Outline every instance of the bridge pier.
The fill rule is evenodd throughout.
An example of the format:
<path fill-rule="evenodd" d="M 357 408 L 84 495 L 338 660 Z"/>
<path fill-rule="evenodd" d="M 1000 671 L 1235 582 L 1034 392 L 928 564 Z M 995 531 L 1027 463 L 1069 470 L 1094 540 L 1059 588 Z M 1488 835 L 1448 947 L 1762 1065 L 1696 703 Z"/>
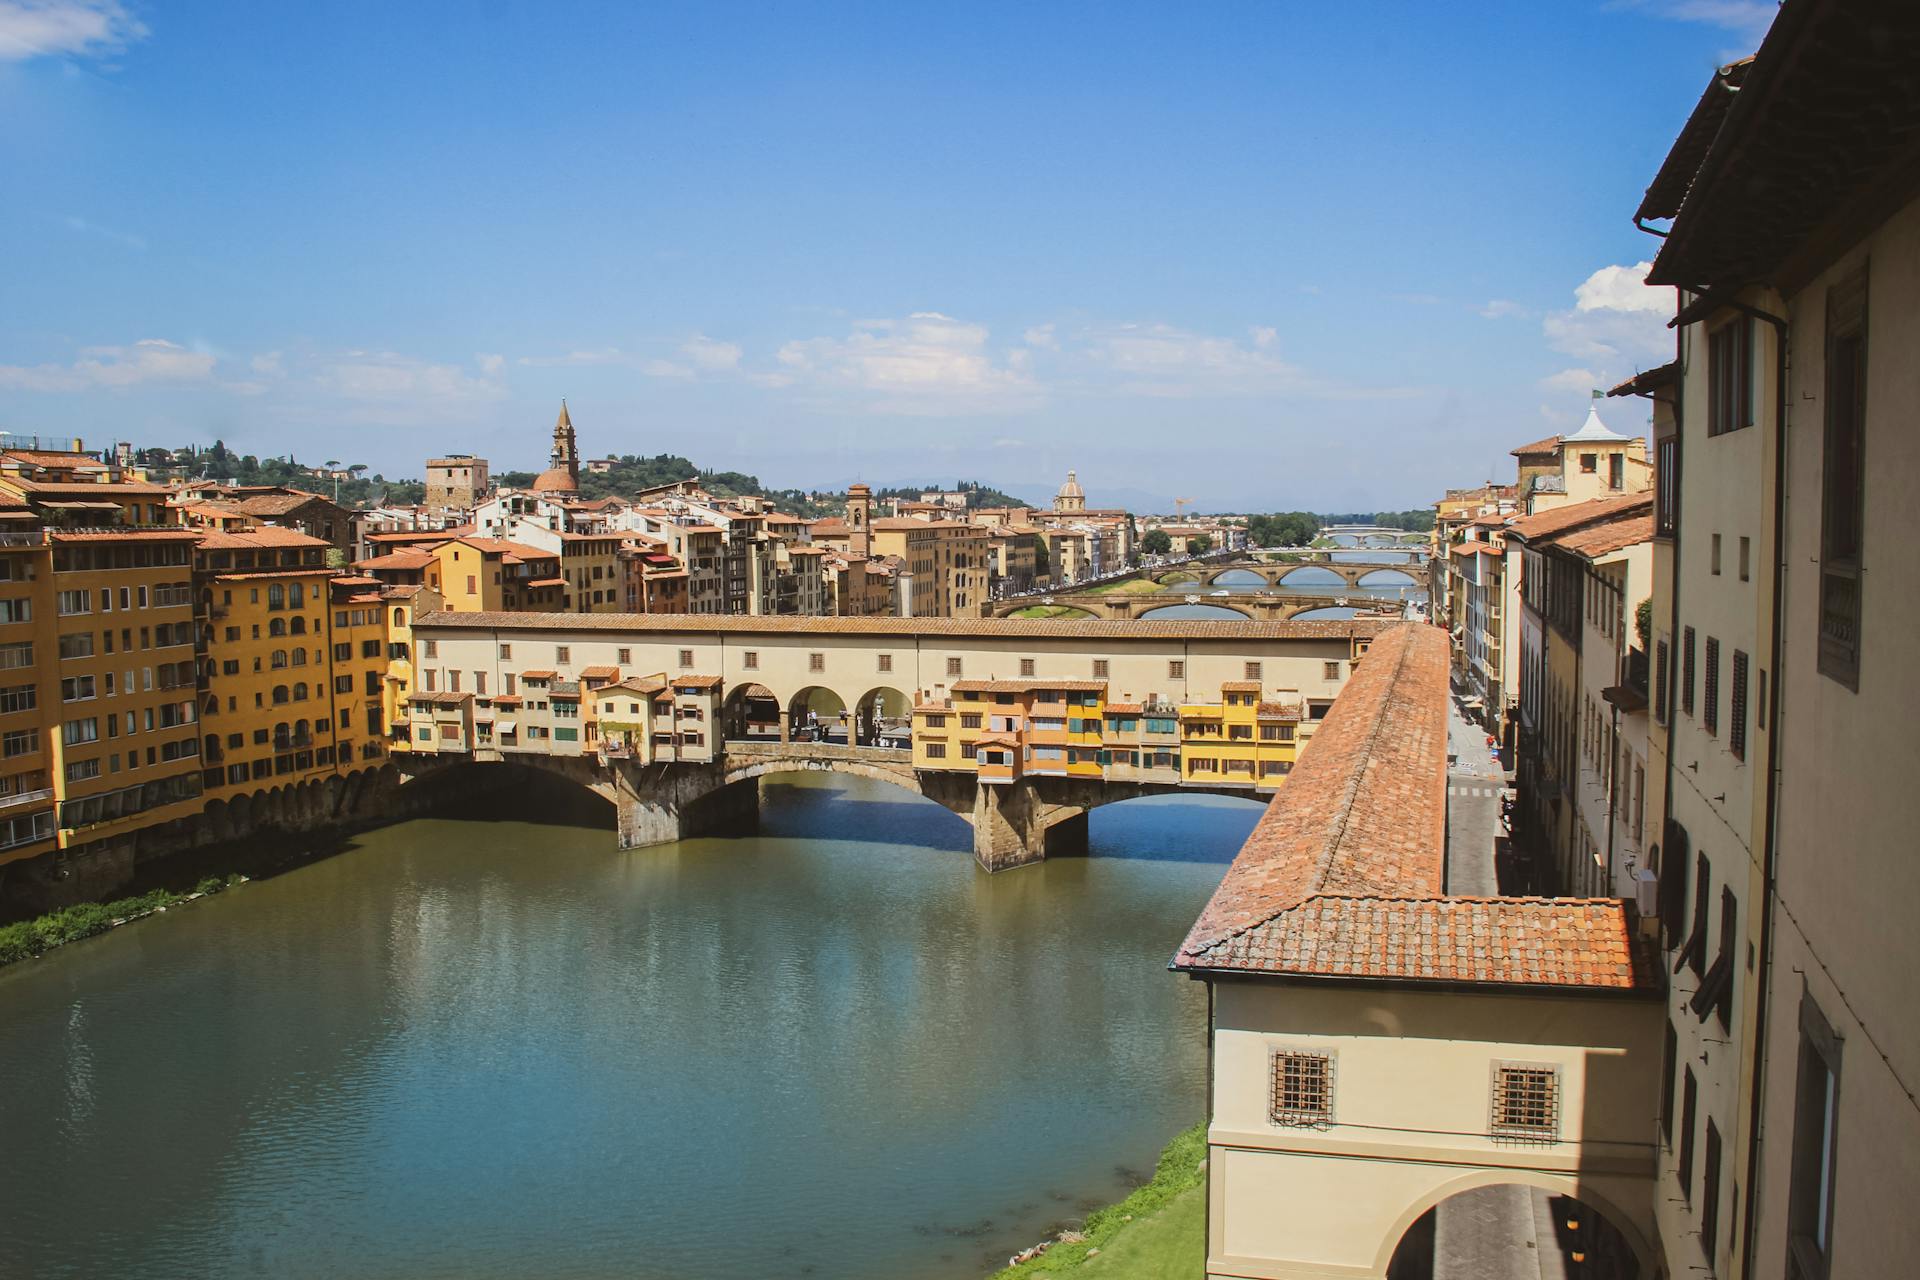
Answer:
<path fill-rule="evenodd" d="M 750 829 L 758 821 L 758 783 L 725 784 L 722 766 L 677 765 L 641 767 L 618 761 L 613 766 L 619 847 L 624 850 L 675 842 L 722 830 Z"/>
<path fill-rule="evenodd" d="M 989 873 L 1037 862 L 1047 857 L 1087 851 L 1087 811 L 1084 807 L 1048 803 L 1041 795 L 1042 780 L 1024 779 L 1007 784 L 977 783 L 972 817 L 976 863 Z"/>

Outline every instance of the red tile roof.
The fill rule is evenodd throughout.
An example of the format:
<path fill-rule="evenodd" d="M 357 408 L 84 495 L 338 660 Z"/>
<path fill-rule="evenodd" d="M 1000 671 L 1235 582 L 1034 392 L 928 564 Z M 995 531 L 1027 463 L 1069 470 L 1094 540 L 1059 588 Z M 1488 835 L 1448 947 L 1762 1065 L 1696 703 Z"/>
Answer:
<path fill-rule="evenodd" d="M 1544 539 L 1536 539 L 1536 544 L 1551 545 L 1580 555 L 1590 560 L 1642 543 L 1650 543 L 1654 534 L 1654 521 L 1650 510 L 1641 510 L 1631 514 L 1582 526 Z"/>
<path fill-rule="evenodd" d="M 1561 442 L 1561 436 L 1555 435 L 1516 448 L 1510 451 L 1512 456 L 1520 456 L 1541 454 L 1551 452 L 1557 449 Z"/>
<path fill-rule="evenodd" d="M 1174 957 L 1174 968 L 1196 971 L 1239 971 L 1278 975 L 1658 990 L 1659 977 L 1633 939 L 1633 913 L 1618 900 L 1458 898 L 1443 895 L 1445 871 L 1448 642 L 1443 632 L 1423 624 L 1405 623 L 1380 634 Z"/>
<path fill-rule="evenodd" d="M 1510 534 L 1531 540 L 1640 509 L 1651 510 L 1652 492 L 1640 492 L 1558 507 L 1510 521 L 1507 527 Z"/>
<path fill-rule="evenodd" d="M 295 530 L 275 527 L 225 531 L 208 529 L 199 531 L 200 547 L 211 550 L 271 548 L 324 548 L 330 545 L 326 540 L 306 535 Z"/>
<path fill-rule="evenodd" d="M 415 625 L 438 629 L 517 631 L 744 634 L 802 633 L 941 637 L 1130 640 L 1252 641 L 1368 639 L 1390 624 L 1378 618 L 1273 621 L 1181 620 L 1122 620 L 848 617 L 785 615 L 728 615 L 471 611 L 441 611 L 422 615 Z M 1068 687 L 1059 681 L 1035 681 L 1040 687 Z"/>

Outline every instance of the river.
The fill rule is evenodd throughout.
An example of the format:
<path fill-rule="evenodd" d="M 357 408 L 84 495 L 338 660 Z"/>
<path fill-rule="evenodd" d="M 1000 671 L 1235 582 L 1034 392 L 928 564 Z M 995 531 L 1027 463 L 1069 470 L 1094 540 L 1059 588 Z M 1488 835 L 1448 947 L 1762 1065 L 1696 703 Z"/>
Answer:
<path fill-rule="evenodd" d="M 435 818 L 358 835 L 342 853 L 0 972 L 0 1273 L 33 1276 L 449 1276 L 970 1278 L 1143 1178 L 1165 1140 L 1203 1114 L 1204 995 L 1164 965 L 1260 811 L 1250 802 L 1184 797 L 1117 804 L 1092 814 L 1092 854 L 987 877 L 971 864 L 968 827 L 939 808 L 875 781 L 799 778 L 766 783 L 759 834 L 620 853 L 608 828 Z"/>

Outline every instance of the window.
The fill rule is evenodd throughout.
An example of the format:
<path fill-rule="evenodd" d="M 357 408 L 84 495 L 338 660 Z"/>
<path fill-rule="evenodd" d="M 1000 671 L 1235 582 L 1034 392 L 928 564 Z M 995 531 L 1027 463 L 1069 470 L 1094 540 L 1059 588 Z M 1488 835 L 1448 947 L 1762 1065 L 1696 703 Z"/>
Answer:
<path fill-rule="evenodd" d="M 1740 581 L 1750 581 L 1751 541 L 1750 536 L 1741 536 L 1738 540 L 1738 568 Z"/>
<path fill-rule="evenodd" d="M 682 649 L 678 651 L 678 665 L 682 668 L 689 668 L 693 666 L 694 662 L 694 651 L 690 649 Z"/>
<path fill-rule="evenodd" d="M 1654 715 L 1657 723 L 1666 724 L 1668 716 L 1669 680 L 1669 647 L 1666 639 L 1660 639 L 1655 644 L 1654 697 Z"/>
<path fill-rule="evenodd" d="M 618 665 L 627 665 L 632 663 L 632 652 L 630 648 L 626 647 L 617 648 L 616 655 L 616 661 Z"/>
<path fill-rule="evenodd" d="M 1185 680 L 1185 662 L 1178 660 L 1173 660 L 1168 662 L 1168 678 L 1172 680 Z"/>
<path fill-rule="evenodd" d="M 557 664 L 565 665 L 570 663 L 570 646 L 560 645 L 555 648 L 555 660 Z"/>
<path fill-rule="evenodd" d="M 1609 455 L 1608 461 L 1609 473 L 1608 483 L 1609 487 L 1615 490 L 1623 489 L 1625 483 L 1624 470 L 1626 458 L 1624 454 L 1618 452 Z"/>
<path fill-rule="evenodd" d="M 1823 448 L 1818 670 L 1850 689 L 1858 690 L 1864 527 L 1864 427 L 1866 380 L 1866 279 L 1864 266 L 1854 278 L 1829 288 L 1826 317 L 1825 420 Z"/>
<path fill-rule="evenodd" d="M 34 685 L 0 687 L 0 713 L 13 713 L 35 709 L 37 703 L 37 691 Z"/>
<path fill-rule="evenodd" d="M 1670 436 L 1659 440 L 1656 449 L 1656 535 L 1671 538 L 1677 531 L 1679 517 L 1678 460 L 1678 436 Z"/>
<path fill-rule="evenodd" d="M 97 778 L 101 775 L 100 761 L 96 758 L 68 763 L 64 769 L 66 782 L 73 783 Z"/>
<path fill-rule="evenodd" d="M 1244 679 L 1248 681 L 1259 681 L 1263 679 L 1262 673 L 1263 667 L 1261 662 L 1255 661 L 1244 662 Z"/>
<path fill-rule="evenodd" d="M 1706 854 L 1702 852 L 1696 855 L 1692 927 L 1682 947 L 1680 959 L 1697 975 L 1705 977 L 1708 922 L 1708 898 L 1711 880 L 1711 866 Z"/>
<path fill-rule="evenodd" d="M 1706 1122 L 1706 1133 L 1700 1213 L 1702 1247 L 1708 1262 L 1712 1263 L 1716 1259 L 1718 1230 L 1718 1210 L 1721 1164 L 1721 1140 L 1715 1123 L 1710 1116 Z"/>
<path fill-rule="evenodd" d="M 1711 536 L 1710 553 L 1710 575 L 1719 576 L 1722 571 L 1722 535 L 1714 532 Z"/>
<path fill-rule="evenodd" d="M 982 713 L 964 713 L 960 714 L 960 728 L 965 729 L 979 729 L 982 724 Z"/>
<path fill-rule="evenodd" d="M 1730 693 L 1728 738 L 1729 748 L 1735 757 L 1744 760 L 1746 756 L 1749 670 L 1749 656 L 1743 651 L 1736 650 L 1733 655 L 1732 680 Z"/>
<path fill-rule="evenodd" d="M 946 674 L 950 677 L 959 677 L 962 673 L 962 659 L 958 657 L 948 657 L 945 664 Z"/>
<path fill-rule="evenodd" d="M 1018 661 L 1021 678 L 1033 678 L 1036 673 L 1036 660 L 1031 658 L 1023 658 Z"/>
<path fill-rule="evenodd" d="M 1670 1021 L 1665 1025 L 1661 1090 L 1660 1125 L 1663 1139 L 1670 1147 L 1673 1133 L 1673 1106 L 1675 1098 L 1675 1078 L 1678 1055 L 1678 1042 L 1676 1029 Z"/>
<path fill-rule="evenodd" d="M 1705 648 L 1705 671 L 1703 693 L 1703 721 L 1706 732 L 1717 735 L 1719 726 L 1719 663 L 1720 645 L 1717 638 L 1708 636 Z"/>
<path fill-rule="evenodd" d="M 63 701 L 86 700 L 96 698 L 96 678 L 91 675 L 63 678 L 61 682 L 61 695 Z"/>
<path fill-rule="evenodd" d="M 504 643 L 499 645 L 498 650 L 498 655 L 501 660 L 511 659 L 511 645 Z M 396 625 L 399 625 L 398 618 L 396 615 Z"/>
<path fill-rule="evenodd" d="M 86 718 L 67 721 L 62 725 L 62 737 L 64 746 L 74 746 L 97 741 L 99 737 L 99 727 L 97 718 Z"/>
<path fill-rule="evenodd" d="M 62 616 L 86 614 L 91 612 L 90 594 L 86 590 L 60 591 L 57 598 L 57 611 Z"/>
<path fill-rule="evenodd" d="M 1495 1063 L 1489 1132 L 1497 1139 L 1548 1141 L 1558 1140 L 1558 1069 L 1550 1065 Z"/>
<path fill-rule="evenodd" d="M 26 598 L 0 600 L 0 624 L 7 623 L 27 622 L 31 620 L 31 600 Z"/>
<path fill-rule="evenodd" d="M 1708 435 L 1714 436 L 1745 428 L 1752 424 L 1752 319 L 1743 316 L 1713 331 L 1708 338 L 1708 370 L 1709 386 Z"/>
<path fill-rule="evenodd" d="M 1272 1055 L 1269 1119 L 1275 1126 L 1326 1129 L 1332 1122 L 1333 1057 L 1330 1053 L 1279 1051 Z"/>
<path fill-rule="evenodd" d="M 947 751 L 946 743 L 926 743 L 925 754 L 929 759 L 942 759 L 946 757 Z"/>
<path fill-rule="evenodd" d="M 1598 468 L 1598 454 L 1590 452 L 1579 454 L 1579 465 L 1582 472 L 1588 474 L 1597 474 Z"/>
<path fill-rule="evenodd" d="M 1691 1202 L 1694 1141 L 1698 1096 L 1697 1081 L 1689 1065 L 1683 1071 L 1681 1130 L 1676 1171 L 1683 1197 Z"/>
<path fill-rule="evenodd" d="M 1817 1004 L 1803 992 L 1800 1009 L 1800 1043 L 1787 1208 L 1789 1274 L 1797 1280 L 1825 1280 L 1829 1273 L 1837 1132 L 1837 1094 L 1841 1063 L 1841 1044 Z"/>
<path fill-rule="evenodd" d="M 1337 661 L 1330 661 L 1323 664 L 1323 678 L 1328 681 L 1338 681 L 1341 677 L 1341 663 Z"/>
<path fill-rule="evenodd" d="M 427 659 L 432 659 L 437 658 L 437 641 L 432 639 L 428 639 L 423 642 L 423 657 Z"/>
<path fill-rule="evenodd" d="M 816 652 L 808 655 L 808 668 L 810 672 L 815 673 L 824 672 L 825 666 L 824 654 Z"/>
<path fill-rule="evenodd" d="M 9 731 L 0 735 L 0 755 L 9 758 L 39 751 L 39 730 L 34 728 Z"/>
<path fill-rule="evenodd" d="M 1695 706 L 1694 691 L 1696 630 L 1690 625 L 1683 629 L 1681 652 L 1680 689 L 1680 708 L 1685 714 L 1693 715 Z"/>
<path fill-rule="evenodd" d="M 16 669 L 33 665 L 34 661 L 33 645 L 29 640 L 0 645 L 0 669 Z"/>
<path fill-rule="evenodd" d="M 893 669 L 893 662 L 892 655 L 884 653 L 877 655 L 877 670 L 882 673 L 891 673 Z"/>

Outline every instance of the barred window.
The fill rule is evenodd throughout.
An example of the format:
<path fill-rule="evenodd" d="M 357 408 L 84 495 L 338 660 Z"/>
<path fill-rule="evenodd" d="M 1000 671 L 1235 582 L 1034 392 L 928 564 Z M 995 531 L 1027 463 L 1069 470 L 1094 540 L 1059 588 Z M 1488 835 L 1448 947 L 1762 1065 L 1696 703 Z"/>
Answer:
<path fill-rule="evenodd" d="M 1695 707 L 1695 649 L 1696 631 L 1691 625 L 1683 628 L 1680 665 L 1680 708 L 1685 714 L 1693 715 Z"/>
<path fill-rule="evenodd" d="M 1033 678 L 1036 673 L 1036 660 L 1031 658 L 1023 658 L 1019 660 L 1020 677 L 1025 678 Z"/>
<path fill-rule="evenodd" d="M 753 670 L 759 668 L 759 655 L 757 651 L 745 651 L 743 657 L 743 664 L 745 669 Z"/>
<path fill-rule="evenodd" d="M 1270 1109 L 1269 1118 L 1273 1124 L 1289 1127 L 1325 1128 L 1332 1123 L 1333 1056 L 1328 1053 L 1281 1051 L 1273 1054 Z"/>
<path fill-rule="evenodd" d="M 1092 673 L 1095 678 L 1100 679 L 1107 678 L 1109 673 L 1109 664 L 1107 659 L 1093 659 L 1092 664 Z"/>
<path fill-rule="evenodd" d="M 1324 662 L 1324 678 L 1329 681 L 1338 681 L 1341 677 L 1341 663 L 1337 661 Z"/>
<path fill-rule="evenodd" d="M 815 673 L 824 672 L 824 653 L 809 653 L 809 671 Z"/>
<path fill-rule="evenodd" d="M 893 669 L 892 662 L 892 654 L 887 653 L 877 655 L 877 670 L 882 673 L 891 673 Z"/>
<path fill-rule="evenodd" d="M 962 675 L 962 659 L 958 657 L 947 657 L 946 662 L 946 674 L 950 677 L 956 677 Z"/>
<path fill-rule="evenodd" d="M 1168 664 L 1168 678 L 1174 680 L 1181 680 L 1185 678 L 1185 663 L 1181 660 L 1171 660 Z"/>
<path fill-rule="evenodd" d="M 1495 1065 L 1491 1105 L 1490 1131 L 1495 1138 L 1541 1141 L 1557 1141 L 1559 1113 L 1558 1068 L 1546 1065 L 1499 1063 Z"/>
<path fill-rule="evenodd" d="M 1262 663 L 1257 661 L 1249 661 L 1244 663 L 1244 679 L 1248 681 L 1258 681 L 1262 679 Z"/>
<path fill-rule="evenodd" d="M 1654 688 L 1654 714 L 1657 723 L 1666 724 L 1668 716 L 1669 682 L 1669 650 L 1667 641 L 1663 639 L 1656 642 L 1655 655 Z"/>

